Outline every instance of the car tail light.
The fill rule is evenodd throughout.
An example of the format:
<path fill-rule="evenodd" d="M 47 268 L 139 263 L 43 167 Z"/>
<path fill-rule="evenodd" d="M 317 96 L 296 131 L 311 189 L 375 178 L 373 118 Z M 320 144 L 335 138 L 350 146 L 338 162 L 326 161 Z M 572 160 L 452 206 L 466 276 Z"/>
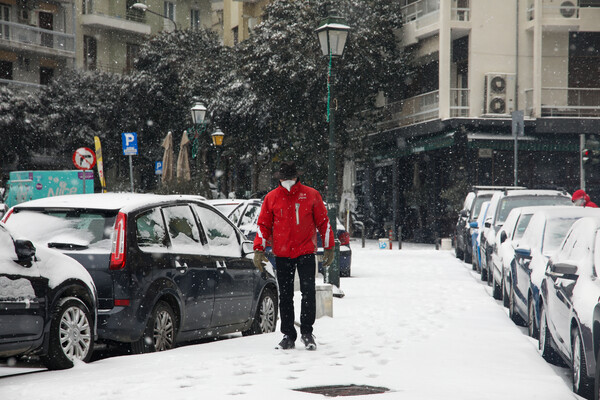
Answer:
<path fill-rule="evenodd" d="M 130 300 L 128 299 L 115 299 L 114 301 L 114 305 L 117 306 L 129 306 L 130 304 Z"/>
<path fill-rule="evenodd" d="M 116 218 L 115 227 L 114 231 L 112 235 L 112 243 L 110 265 L 110 270 L 119 270 L 125 268 L 126 254 L 126 215 L 122 213 L 119 213 Z"/>
<path fill-rule="evenodd" d="M 339 241 L 340 239 L 340 245 L 349 245 L 350 241 L 350 236 L 348 232 L 347 231 L 343 231 L 345 232 L 341 232 L 338 236 Z"/>
<path fill-rule="evenodd" d="M 6 214 L 4 217 L 1 221 L 2 223 L 6 223 L 8 219 L 14 211 L 14 208 L 11 208 Z"/>

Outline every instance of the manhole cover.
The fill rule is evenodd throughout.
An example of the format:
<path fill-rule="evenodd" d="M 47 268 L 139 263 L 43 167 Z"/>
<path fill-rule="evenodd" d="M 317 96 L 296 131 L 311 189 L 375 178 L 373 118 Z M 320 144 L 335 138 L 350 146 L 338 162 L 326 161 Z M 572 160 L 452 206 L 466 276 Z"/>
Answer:
<path fill-rule="evenodd" d="M 323 386 L 303 388 L 294 390 L 310 393 L 323 395 L 328 397 L 349 396 L 365 395 L 385 393 L 390 390 L 388 388 L 363 385 L 332 385 L 330 386 Z"/>

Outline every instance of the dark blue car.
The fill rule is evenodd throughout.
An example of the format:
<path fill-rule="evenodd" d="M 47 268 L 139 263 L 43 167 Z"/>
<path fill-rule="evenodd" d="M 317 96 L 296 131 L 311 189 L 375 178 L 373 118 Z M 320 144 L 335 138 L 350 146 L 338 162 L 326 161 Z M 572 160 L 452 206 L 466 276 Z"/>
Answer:
<path fill-rule="evenodd" d="M 8 226 L 17 227 L 31 239 L 62 252 L 80 262 L 92 276 L 98 292 L 98 337 L 100 341 L 130 344 L 132 351 L 138 353 L 171 349 L 178 343 L 235 332 L 250 334 L 273 332 L 277 321 L 278 291 L 275 278 L 254 268 L 252 244 L 228 218 L 197 196 L 166 196 L 135 194 L 110 193 L 52 197 L 19 204 L 10 210 L 6 218 Z"/>

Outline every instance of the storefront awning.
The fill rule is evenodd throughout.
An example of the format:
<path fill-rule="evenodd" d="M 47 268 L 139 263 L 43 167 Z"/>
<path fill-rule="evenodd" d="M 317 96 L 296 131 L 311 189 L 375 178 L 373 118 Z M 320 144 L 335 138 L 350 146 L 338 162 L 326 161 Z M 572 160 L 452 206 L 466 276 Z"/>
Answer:
<path fill-rule="evenodd" d="M 579 152 L 579 138 L 558 139 L 550 138 L 541 138 L 529 136 L 520 137 L 518 145 L 519 151 L 538 151 L 561 152 Z M 514 150 L 514 137 L 511 135 L 497 135 L 472 133 L 467 135 L 467 142 L 468 148 L 475 149 L 481 149 L 486 148 L 496 150 Z"/>
<path fill-rule="evenodd" d="M 387 148 L 375 152 L 374 160 L 378 160 L 403 157 L 428 151 L 440 149 L 452 146 L 455 143 L 454 132 L 446 133 L 445 134 L 421 139 L 415 138 L 410 139 L 405 142 L 403 141 L 399 142 L 395 148 Z"/>

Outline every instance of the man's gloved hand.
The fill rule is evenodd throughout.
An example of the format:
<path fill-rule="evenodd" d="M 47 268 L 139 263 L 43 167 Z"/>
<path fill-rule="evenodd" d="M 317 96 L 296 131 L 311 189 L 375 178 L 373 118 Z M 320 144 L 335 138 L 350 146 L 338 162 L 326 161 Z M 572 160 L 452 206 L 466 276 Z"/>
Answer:
<path fill-rule="evenodd" d="M 264 271 L 264 265 L 262 264 L 266 264 L 268 262 L 269 262 L 267 257 L 265 255 L 264 251 L 255 250 L 254 254 L 253 263 L 258 270 L 262 272 Z"/>
<path fill-rule="evenodd" d="M 334 252 L 334 248 L 330 248 L 328 249 L 324 249 L 323 262 L 323 266 L 326 267 L 330 266 L 333 263 L 335 255 Z"/>

